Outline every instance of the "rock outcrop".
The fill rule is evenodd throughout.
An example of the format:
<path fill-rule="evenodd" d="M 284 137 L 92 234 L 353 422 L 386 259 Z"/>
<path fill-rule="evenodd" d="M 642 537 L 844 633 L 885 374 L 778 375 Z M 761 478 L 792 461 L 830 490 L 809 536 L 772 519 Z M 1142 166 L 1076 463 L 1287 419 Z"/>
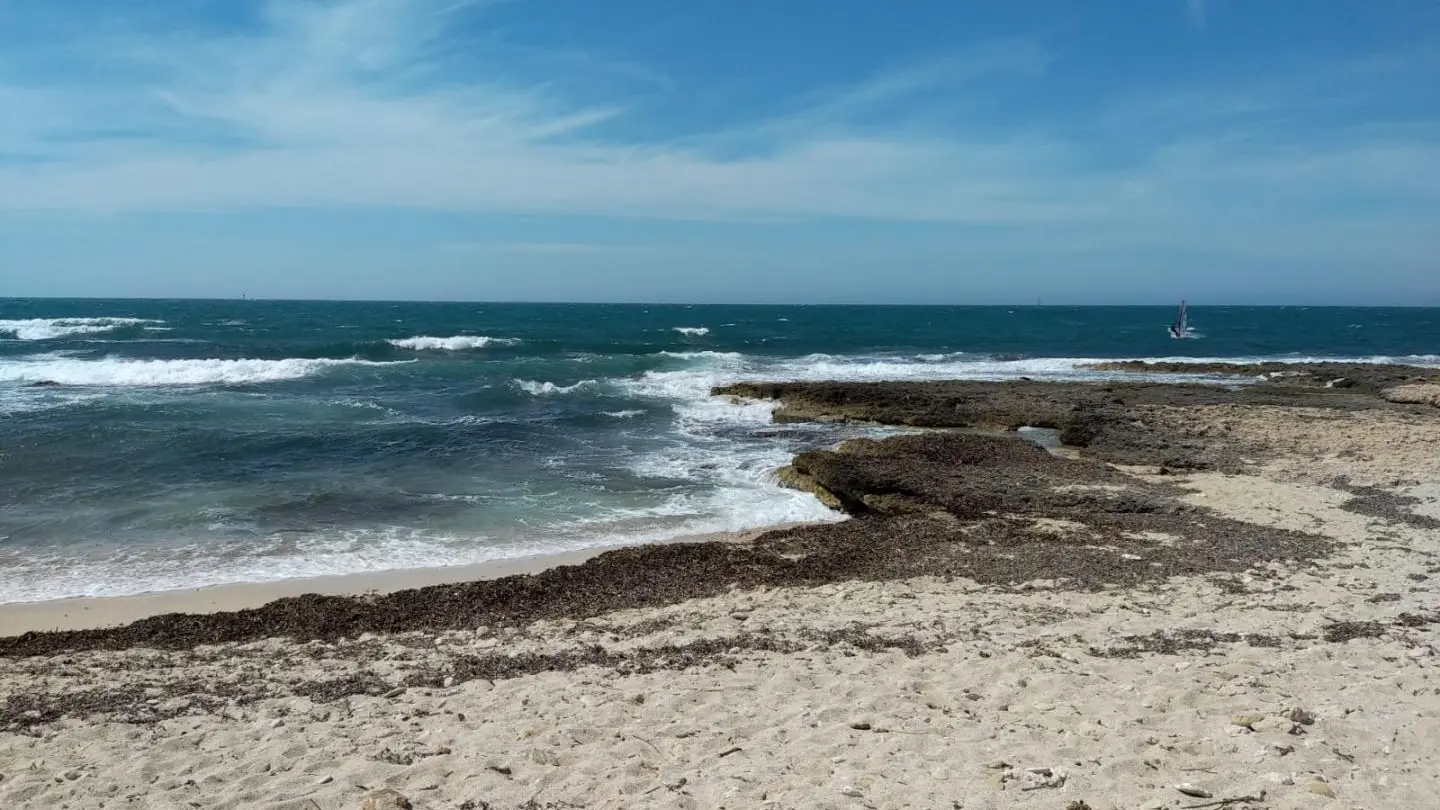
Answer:
<path fill-rule="evenodd" d="M 1433 407 L 1440 407 L 1440 384 L 1426 383 L 1402 385 L 1386 389 L 1382 392 L 1381 396 L 1388 401 L 1398 403 L 1427 405 Z"/>

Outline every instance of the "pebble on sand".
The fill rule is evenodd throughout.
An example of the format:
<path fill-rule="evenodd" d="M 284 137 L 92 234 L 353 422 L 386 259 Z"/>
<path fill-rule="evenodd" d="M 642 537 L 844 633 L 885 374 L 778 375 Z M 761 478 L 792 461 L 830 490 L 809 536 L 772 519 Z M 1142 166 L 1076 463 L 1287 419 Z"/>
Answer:
<path fill-rule="evenodd" d="M 1068 778 L 1068 772 L 1065 768 L 1027 768 L 1020 778 L 1022 791 L 1063 787 Z"/>

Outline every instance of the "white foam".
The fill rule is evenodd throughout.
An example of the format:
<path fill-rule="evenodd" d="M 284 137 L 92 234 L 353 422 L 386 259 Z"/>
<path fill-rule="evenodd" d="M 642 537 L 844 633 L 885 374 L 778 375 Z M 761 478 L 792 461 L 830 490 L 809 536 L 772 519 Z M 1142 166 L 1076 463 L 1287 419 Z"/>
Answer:
<path fill-rule="evenodd" d="M 48 356 L 38 356 L 15 361 L 0 361 L 0 382 L 25 383 L 48 381 L 70 386 L 123 387 L 181 386 L 264 383 L 298 379 L 343 366 L 382 366 L 395 364 L 352 359 L 293 359 L 271 360 L 243 359 L 136 360 L 113 358 L 98 360 L 55 359 Z"/>
<path fill-rule="evenodd" d="M 602 412 L 604 416 L 620 419 L 628 419 L 640 416 L 646 413 L 644 410 L 620 410 L 622 411 Z"/>
<path fill-rule="evenodd" d="M 177 547 L 134 549 L 76 559 L 68 555 L 37 556 L 0 553 L 0 603 L 38 601 L 72 597 L 105 597 L 237 583 L 256 583 L 334 575 L 483 563 L 509 558 L 562 552 L 573 548 L 564 543 L 535 539 L 498 544 L 483 537 L 450 535 L 400 527 L 383 527 L 361 530 L 348 530 L 326 535 L 286 533 L 246 541 L 242 544 L 197 544 Z"/>
<path fill-rule="evenodd" d="M 156 320 L 122 317 L 83 317 L 79 318 L 43 318 L 16 320 L 0 320 L 0 334 L 12 334 L 16 339 L 28 341 L 54 339 L 79 334 L 101 333 L 125 327 L 145 324 L 164 323 Z"/>
<path fill-rule="evenodd" d="M 592 388 L 599 385 L 598 381 L 593 379 L 583 380 L 567 386 L 563 386 L 547 381 L 543 382 L 517 379 L 513 381 L 515 385 L 525 392 L 534 396 L 546 396 L 572 393 L 582 389 Z"/>
<path fill-rule="evenodd" d="M 1279 356 L 1209 357 L 1174 356 L 1083 361 L 1088 363 L 1101 362 L 1124 362 L 1131 361 L 1156 364 L 1169 363 L 1193 363 L 1224 365 L 1244 365 L 1270 363 L 1293 364 L 1322 364 L 1329 363 L 1350 364 L 1436 366 L 1440 364 L 1440 354 L 1416 354 L 1412 355 L 1379 355 L 1346 357 L 1297 355 Z"/>
<path fill-rule="evenodd" d="M 386 341 L 394 347 L 418 351 L 459 351 L 479 349 L 491 346 L 506 346 L 518 344 L 520 340 L 507 338 L 496 338 L 484 336 L 462 336 L 447 337 L 419 336 L 402 339 L 394 339 Z"/>
<path fill-rule="evenodd" d="M 105 394 L 92 391 L 82 391 L 75 389 L 40 388 L 36 389 L 12 389 L 0 389 L 0 417 L 36 412 L 68 407 L 104 398 Z"/>
<path fill-rule="evenodd" d="M 704 336 L 709 334 L 710 330 L 706 327 L 674 327 L 672 330 L 686 336 Z"/>
<path fill-rule="evenodd" d="M 746 356 L 737 352 L 719 352 L 711 350 L 681 352 L 663 351 L 656 353 L 661 356 L 678 359 L 693 360 L 701 359 L 710 360 L 719 360 L 728 362 L 735 361 L 743 361 Z"/>

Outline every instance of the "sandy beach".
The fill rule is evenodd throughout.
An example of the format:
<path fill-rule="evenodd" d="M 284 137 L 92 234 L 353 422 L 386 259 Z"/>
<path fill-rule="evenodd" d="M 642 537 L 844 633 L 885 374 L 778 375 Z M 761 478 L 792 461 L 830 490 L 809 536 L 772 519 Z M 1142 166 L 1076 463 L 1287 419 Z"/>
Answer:
<path fill-rule="evenodd" d="M 1153 808 L 1434 808 L 1440 801 L 1440 409 L 1434 408 L 1434 371 L 1366 367 L 1312 368 L 1247 386 L 1028 383 L 788 384 L 738 386 L 718 394 L 782 400 L 777 420 L 859 419 L 937 430 L 799 455 L 781 477 L 841 507 L 851 519 L 702 542 L 617 549 L 561 565 L 438 584 L 390 578 L 360 597 L 275 590 L 270 604 L 182 594 L 139 611 L 121 602 L 0 608 L 3 627 L 66 629 L 0 639 L 0 805 L 43 808 L 466 808 L 908 808 L 1090 810 Z M 1058 430 L 1073 459 L 1021 439 L 948 429 Z"/>

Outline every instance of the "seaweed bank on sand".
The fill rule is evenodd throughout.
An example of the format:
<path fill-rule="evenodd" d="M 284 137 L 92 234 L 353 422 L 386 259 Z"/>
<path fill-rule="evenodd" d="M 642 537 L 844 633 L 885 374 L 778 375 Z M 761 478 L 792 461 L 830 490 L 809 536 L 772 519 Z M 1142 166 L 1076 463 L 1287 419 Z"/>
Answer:
<path fill-rule="evenodd" d="M 743 384 L 716 394 L 781 400 L 776 420 L 862 419 L 937 429 L 797 456 L 781 476 L 852 515 L 847 521 L 695 543 L 628 548 L 536 574 L 359 597 L 305 595 L 234 613 L 159 616 L 121 627 L 0 638 L 0 803 L 19 807 L 548 808 L 596 807 L 1235 808 L 1432 808 L 1440 791 L 1435 577 L 1440 577 L 1440 418 L 1436 371 L 1389 366 L 1229 368 L 1262 382 L 1240 386 L 1031 383 Z M 1056 429 L 1067 447 L 1054 454 L 1007 432 L 1026 425 Z"/>

